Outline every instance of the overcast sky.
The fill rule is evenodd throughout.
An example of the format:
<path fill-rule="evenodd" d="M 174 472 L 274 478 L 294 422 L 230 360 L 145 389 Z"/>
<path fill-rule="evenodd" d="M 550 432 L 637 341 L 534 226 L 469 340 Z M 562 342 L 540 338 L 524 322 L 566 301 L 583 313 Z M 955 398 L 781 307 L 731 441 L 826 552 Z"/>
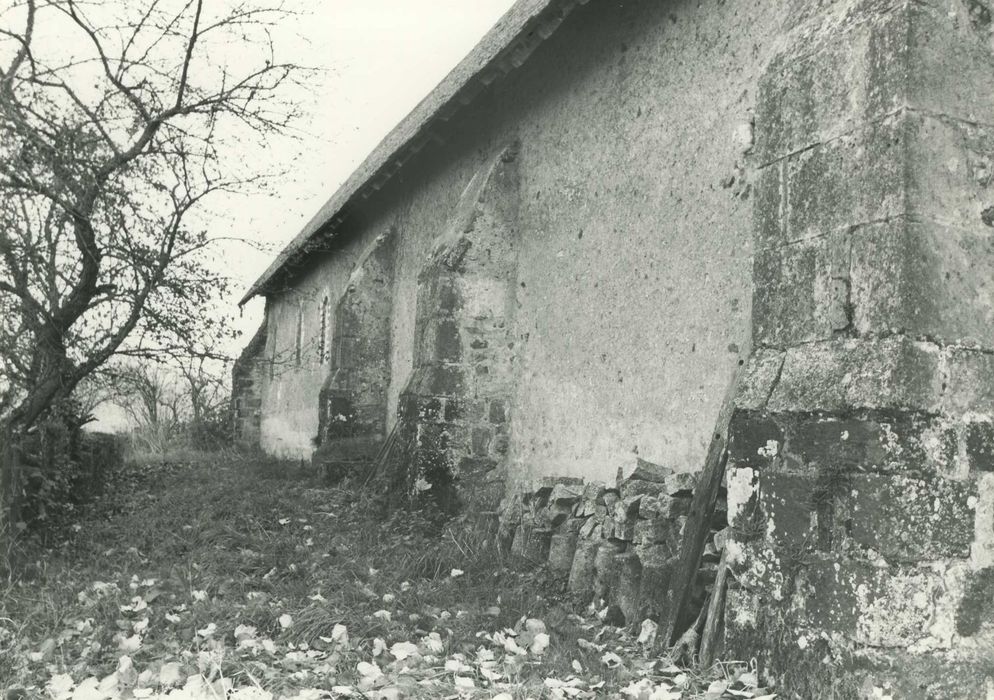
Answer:
<path fill-rule="evenodd" d="M 260 251 L 242 243 L 227 242 L 215 252 L 219 271 L 233 277 L 232 293 L 227 303 L 243 336 L 228 350 L 236 355 L 262 322 L 263 304 L 259 298 L 248 304 L 238 318 L 237 302 L 285 244 L 291 240 L 384 137 L 469 52 L 515 0 L 288 0 L 288 7 L 297 13 L 291 20 L 282 24 L 274 37 L 278 61 L 288 61 L 319 69 L 309 84 L 289 95 L 304 111 L 296 139 L 276 139 L 264 153 L 254 150 L 228 154 L 231 159 L 251 160 L 250 169 L 290 170 L 272 191 L 273 195 L 221 196 L 208 203 L 211 211 L 206 223 L 218 237 L 238 236 L 267 247 Z M 113 430 L 127 428 L 127 418 L 119 407 L 106 404 L 97 411 L 96 429 Z M 242 47 L 232 47 L 234 57 Z"/>
<path fill-rule="evenodd" d="M 474 47 L 512 4 L 512 0 L 295 0 L 294 7 L 300 11 L 295 22 L 287 23 L 285 36 L 278 37 L 278 44 L 293 61 L 322 69 L 311 88 L 295 95 L 307 112 L 299 142 L 278 144 L 266 154 L 276 169 L 292 167 L 294 175 L 279 186 L 274 197 L 251 197 L 221 208 L 230 212 L 219 228 L 271 246 L 267 252 L 258 252 L 241 245 L 226 249 L 225 265 L 236 277 L 233 305 L 281 249 L 293 237 L 390 130 Z M 247 305 L 239 326 L 249 337 L 261 321 L 261 301 Z"/>

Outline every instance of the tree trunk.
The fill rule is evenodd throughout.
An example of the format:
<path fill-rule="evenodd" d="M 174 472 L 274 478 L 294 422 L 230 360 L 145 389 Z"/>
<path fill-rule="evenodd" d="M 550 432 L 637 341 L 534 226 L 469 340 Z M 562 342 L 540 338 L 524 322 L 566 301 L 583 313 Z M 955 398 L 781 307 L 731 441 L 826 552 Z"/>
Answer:
<path fill-rule="evenodd" d="M 0 568 L 13 569 L 12 555 L 14 550 L 12 545 L 17 532 L 17 525 L 21 520 L 21 473 L 20 442 L 17 432 L 10 425 L 0 423 Z"/>

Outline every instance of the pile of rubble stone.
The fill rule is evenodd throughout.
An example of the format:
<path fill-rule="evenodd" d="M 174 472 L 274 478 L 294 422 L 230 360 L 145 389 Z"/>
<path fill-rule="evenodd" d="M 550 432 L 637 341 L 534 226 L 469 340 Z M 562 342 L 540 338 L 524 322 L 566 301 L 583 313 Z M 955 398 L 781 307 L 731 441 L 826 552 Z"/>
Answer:
<path fill-rule="evenodd" d="M 664 624 L 671 613 L 671 581 L 679 566 L 682 537 L 691 509 L 698 474 L 678 472 L 641 460 L 619 470 L 615 484 L 583 481 L 575 478 L 543 478 L 507 496 L 500 511 L 500 538 L 513 554 L 537 563 L 547 563 L 551 570 L 568 577 L 568 589 L 579 597 L 605 605 L 617 625 L 635 625 L 648 618 Z M 714 582 L 721 550 L 727 539 L 727 518 L 723 488 L 710 523 L 711 529 L 690 601 L 692 610 L 700 610 Z"/>

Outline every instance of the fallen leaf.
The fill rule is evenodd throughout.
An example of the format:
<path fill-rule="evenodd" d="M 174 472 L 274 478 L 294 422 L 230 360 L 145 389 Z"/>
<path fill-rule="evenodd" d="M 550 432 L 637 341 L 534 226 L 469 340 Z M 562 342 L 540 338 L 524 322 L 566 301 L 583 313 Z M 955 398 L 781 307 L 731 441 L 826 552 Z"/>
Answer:
<path fill-rule="evenodd" d="M 615 652 L 607 652 L 600 659 L 603 664 L 609 668 L 613 669 L 623 665 L 623 661 Z"/>
<path fill-rule="evenodd" d="M 132 654 L 138 652 L 142 645 L 142 639 L 140 635 L 136 634 L 129 637 L 119 639 L 118 646 L 119 650 L 127 654 Z"/>
<path fill-rule="evenodd" d="M 652 646 L 655 642 L 658 631 L 658 624 L 654 621 L 650 619 L 647 619 L 642 622 L 640 633 L 637 642 L 642 645 L 647 646 Z"/>
<path fill-rule="evenodd" d="M 75 684 L 71 676 L 67 674 L 58 674 L 51 677 L 46 684 L 46 690 L 54 700 L 64 700 L 72 696 Z"/>
<path fill-rule="evenodd" d="M 416 656 L 420 654 L 418 646 L 410 642 L 398 642 L 391 646 L 390 652 L 397 660 L 402 661 L 413 656 Z"/>
<path fill-rule="evenodd" d="M 550 642 L 550 638 L 548 634 L 543 632 L 535 634 L 534 639 L 529 649 L 531 653 L 537 656 L 543 655 L 549 646 Z"/>

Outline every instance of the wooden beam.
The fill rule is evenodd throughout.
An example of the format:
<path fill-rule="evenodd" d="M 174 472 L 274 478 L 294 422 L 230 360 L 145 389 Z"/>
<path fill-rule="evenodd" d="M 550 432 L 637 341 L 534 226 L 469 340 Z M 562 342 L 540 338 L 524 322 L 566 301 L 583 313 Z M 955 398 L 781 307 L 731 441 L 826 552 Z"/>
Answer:
<path fill-rule="evenodd" d="M 719 636 L 722 627 L 726 595 L 727 577 L 727 548 L 722 550 L 715 580 L 713 586 L 704 629 L 701 636 L 701 643 L 699 655 L 699 664 L 701 668 L 708 668 L 713 664 Z"/>
<path fill-rule="evenodd" d="M 684 531 L 679 563 L 670 587 L 670 610 L 663 640 L 666 645 L 673 645 L 694 620 L 694 611 L 690 609 L 690 601 L 706 540 L 710 532 L 710 526 L 719 490 L 722 484 L 727 457 L 728 433 L 736 395 L 744 371 L 745 361 L 739 361 L 719 413 L 708 451 L 703 471 L 696 487 Z"/>

